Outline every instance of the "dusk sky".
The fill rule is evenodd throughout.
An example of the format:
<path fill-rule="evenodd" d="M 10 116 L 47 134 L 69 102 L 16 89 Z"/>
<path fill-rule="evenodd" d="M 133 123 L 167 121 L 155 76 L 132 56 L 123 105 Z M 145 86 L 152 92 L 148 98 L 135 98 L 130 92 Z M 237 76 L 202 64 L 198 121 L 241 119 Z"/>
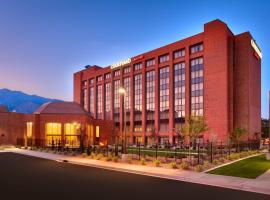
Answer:
<path fill-rule="evenodd" d="M 82 69 L 88 64 L 93 65 L 107 66 L 120 60 L 134 56 L 139 54 L 198 33 L 203 31 L 203 24 L 218 18 L 227 23 L 235 35 L 249 30 L 263 52 L 262 67 L 262 117 L 268 117 L 268 92 L 270 88 L 270 48 L 269 44 L 270 32 L 270 3 L 266 1 L 210 1 L 180 1 L 160 0 L 108 1 L 58 0 L 0 0 L 0 88 L 8 88 L 14 90 L 20 90 L 30 94 L 34 94 L 71 101 L 73 97 L 73 73 Z"/>

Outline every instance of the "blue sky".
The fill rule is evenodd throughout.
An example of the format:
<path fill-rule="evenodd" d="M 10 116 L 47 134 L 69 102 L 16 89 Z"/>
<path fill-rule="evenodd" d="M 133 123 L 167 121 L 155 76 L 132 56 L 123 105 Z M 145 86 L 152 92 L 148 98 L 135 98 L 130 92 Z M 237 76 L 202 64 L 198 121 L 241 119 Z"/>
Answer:
<path fill-rule="evenodd" d="M 269 54 L 270 48 L 269 44 L 270 28 L 269 14 L 270 4 L 266 1 L 247 0 L 243 1 L 202 1 L 144 0 L 124 1 L 120 0 L 112 1 L 96 0 L 98 1 L 70 0 L 0 0 L 0 88 L 6 88 L 19 90 L 48 97 L 72 100 L 73 89 L 72 82 L 72 74 L 88 64 L 96 64 L 102 66 L 106 66 L 118 61 L 144 52 L 203 31 L 203 24 L 214 19 L 218 18 L 227 23 L 235 35 L 249 30 L 263 51 L 262 70 L 262 116 L 268 116 L 268 92 L 270 88 L 270 59 Z"/>

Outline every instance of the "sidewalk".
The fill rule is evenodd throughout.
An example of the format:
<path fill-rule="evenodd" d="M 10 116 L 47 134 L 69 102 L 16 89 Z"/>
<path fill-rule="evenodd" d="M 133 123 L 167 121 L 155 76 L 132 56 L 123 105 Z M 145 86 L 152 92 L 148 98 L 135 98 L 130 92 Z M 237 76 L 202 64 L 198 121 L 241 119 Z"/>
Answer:
<path fill-rule="evenodd" d="M 233 189 L 253 192 L 266 194 L 270 195 L 270 170 L 256 179 L 250 179 L 217 175 L 208 174 L 204 173 L 199 173 L 185 170 L 171 169 L 160 168 L 156 167 L 144 166 L 132 164 L 109 162 L 77 157 L 62 155 L 48 153 L 42 152 L 19 149 L 13 148 L 15 149 L 7 149 L 6 152 L 11 152 L 26 155 L 57 161 L 62 162 L 65 160 L 72 164 L 82 165 L 87 166 L 105 169 L 118 171 L 137 174 L 151 176 L 155 177 L 175 180 L 201 184 L 221 187 Z"/>

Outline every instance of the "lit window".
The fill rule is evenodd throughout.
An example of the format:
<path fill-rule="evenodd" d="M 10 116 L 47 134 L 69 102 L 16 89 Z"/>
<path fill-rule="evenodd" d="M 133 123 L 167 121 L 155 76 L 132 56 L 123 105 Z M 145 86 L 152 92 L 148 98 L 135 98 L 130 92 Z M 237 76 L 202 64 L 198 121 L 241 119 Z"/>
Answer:
<path fill-rule="evenodd" d="M 94 87 L 90 87 L 89 96 L 90 106 L 89 111 L 91 116 L 94 116 Z"/>
<path fill-rule="evenodd" d="M 33 122 L 27 122 L 27 138 L 32 138 L 33 132 Z"/>
<path fill-rule="evenodd" d="M 97 88 L 97 119 L 102 119 L 103 110 L 102 101 L 103 96 L 102 93 L 102 85 L 98 85 Z"/>
<path fill-rule="evenodd" d="M 100 136 L 100 127 L 98 126 L 96 126 L 96 138 L 99 138 Z"/>

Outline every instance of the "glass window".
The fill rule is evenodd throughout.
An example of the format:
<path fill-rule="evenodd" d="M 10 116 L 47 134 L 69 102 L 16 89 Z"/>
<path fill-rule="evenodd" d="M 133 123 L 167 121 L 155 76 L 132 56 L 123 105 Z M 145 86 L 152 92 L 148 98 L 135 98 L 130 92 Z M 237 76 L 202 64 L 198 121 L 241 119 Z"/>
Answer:
<path fill-rule="evenodd" d="M 120 70 L 116 70 L 115 72 L 114 70 L 114 77 L 120 76 Z"/>
<path fill-rule="evenodd" d="M 61 144 L 62 139 L 61 132 L 61 123 L 46 123 L 45 126 L 46 141 L 46 145 L 49 146 L 58 146 L 56 145 Z"/>
<path fill-rule="evenodd" d="M 33 122 L 28 122 L 26 123 L 27 127 L 27 138 L 32 138 L 33 134 Z"/>
<path fill-rule="evenodd" d="M 100 136 L 100 126 L 96 126 L 96 138 L 99 138 Z"/>
<path fill-rule="evenodd" d="M 160 80 L 159 89 L 160 107 L 160 125 L 161 123 L 166 127 L 168 127 L 163 124 L 168 124 L 169 114 L 169 67 L 164 67 L 159 70 L 159 82 Z M 163 129 L 162 131 L 164 131 Z M 161 126 L 160 127 L 161 129 Z"/>
<path fill-rule="evenodd" d="M 90 78 L 90 82 L 89 80 L 90 84 L 94 84 L 94 78 L 92 78 L 91 80 Z"/>
<path fill-rule="evenodd" d="M 131 71 L 130 67 L 125 67 L 124 70 L 124 74 L 130 73 L 130 69 Z"/>
<path fill-rule="evenodd" d="M 139 75 L 135 75 L 134 80 L 134 131 L 136 132 L 140 132 L 141 130 L 142 129 L 138 127 L 141 127 L 142 123 L 142 89 L 142 74 L 137 74 Z"/>
<path fill-rule="evenodd" d="M 174 65 L 174 115 L 175 127 L 176 127 L 180 128 L 184 122 L 185 114 L 185 64 L 183 61 L 182 63 L 178 63 Z"/>
<path fill-rule="evenodd" d="M 83 100 L 82 104 L 85 110 L 88 110 L 87 97 L 87 89 L 83 89 L 82 93 L 83 91 L 83 95 L 82 102 Z"/>
<path fill-rule="evenodd" d="M 150 59 L 146 61 L 146 67 L 152 66 L 155 65 L 155 59 L 153 58 L 154 59 Z"/>
<path fill-rule="evenodd" d="M 203 43 L 199 43 L 201 44 L 198 44 L 191 46 L 190 50 L 191 54 L 198 52 L 203 51 Z"/>
<path fill-rule="evenodd" d="M 115 125 L 120 125 L 118 124 L 120 121 L 120 117 L 119 119 L 120 111 L 120 96 L 119 92 L 120 84 L 120 80 L 115 80 L 114 83 L 114 120 L 117 124 Z"/>
<path fill-rule="evenodd" d="M 105 73 L 105 79 L 107 79 L 111 78 L 111 73 L 107 73 L 106 75 Z"/>
<path fill-rule="evenodd" d="M 89 111 L 91 116 L 95 115 L 94 114 L 94 87 L 90 87 L 89 94 L 90 106 Z"/>
<path fill-rule="evenodd" d="M 105 86 L 105 118 L 107 119 L 111 119 L 111 83 L 106 83 Z"/>
<path fill-rule="evenodd" d="M 98 76 L 97 78 L 97 82 L 102 81 L 102 76 Z"/>
<path fill-rule="evenodd" d="M 191 75 L 190 73 L 191 79 L 191 114 L 194 116 L 202 116 L 203 114 L 203 87 L 204 89 L 203 82 L 203 58 L 197 58 L 192 60 L 191 61 Z"/>
<path fill-rule="evenodd" d="M 180 49 L 182 50 L 178 50 L 174 52 L 174 59 L 182 57 L 186 56 L 185 55 L 185 49 Z"/>
<path fill-rule="evenodd" d="M 146 127 L 149 127 L 145 130 L 148 132 L 151 132 L 154 126 L 155 105 L 155 71 L 150 71 L 146 73 Z"/>
<path fill-rule="evenodd" d="M 138 63 L 134 65 L 134 71 L 142 69 L 142 63 Z"/>
<path fill-rule="evenodd" d="M 102 97 L 103 99 L 102 94 L 102 85 L 98 85 L 97 88 L 97 119 L 102 119 L 103 110 L 102 101 Z"/>
<path fill-rule="evenodd" d="M 167 55 L 163 55 L 159 57 L 159 63 L 161 63 L 169 61 L 169 54 L 165 54 Z"/>

